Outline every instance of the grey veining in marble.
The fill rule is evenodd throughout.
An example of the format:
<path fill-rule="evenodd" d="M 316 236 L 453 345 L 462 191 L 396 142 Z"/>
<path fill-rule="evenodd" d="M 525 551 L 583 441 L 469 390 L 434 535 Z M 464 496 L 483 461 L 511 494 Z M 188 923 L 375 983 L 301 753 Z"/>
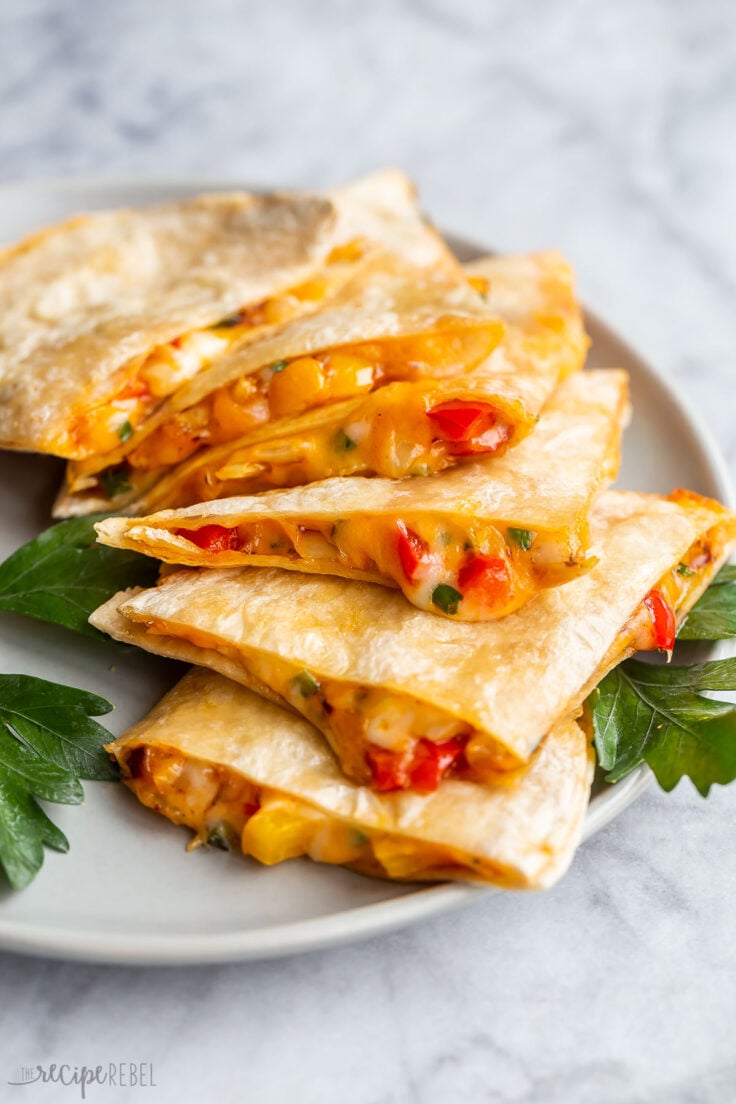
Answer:
<path fill-rule="evenodd" d="M 606 5 L 574 0 L 372 0 L 3 0 L 0 4 L 0 182 L 70 175 L 209 174 L 260 184 L 326 185 L 383 164 L 400 164 L 419 181 L 426 206 L 443 226 L 505 250 L 560 245 L 575 261 L 584 298 L 686 389 L 736 471 L 734 364 L 736 275 L 736 21 L 730 0 L 623 0 Z M 253 966 L 138 971 L 57 964 L 0 955 L 0 1100 L 44 1102 L 77 1100 L 75 1091 L 49 1085 L 11 1089 L 4 1084 L 20 1062 L 153 1061 L 157 1088 L 135 1092 L 91 1088 L 88 1099 L 323 1104 L 656 1104 L 729 1104 L 736 1099 L 736 808 L 732 791 L 715 791 L 706 804 L 683 785 L 667 799 L 653 790 L 581 851 L 569 877 L 546 897 L 496 897 L 420 928 L 350 948 Z"/>

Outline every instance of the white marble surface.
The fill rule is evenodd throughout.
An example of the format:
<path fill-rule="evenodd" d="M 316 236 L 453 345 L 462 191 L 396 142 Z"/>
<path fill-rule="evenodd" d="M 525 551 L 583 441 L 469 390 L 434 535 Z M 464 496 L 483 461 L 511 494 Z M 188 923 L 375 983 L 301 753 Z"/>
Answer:
<path fill-rule="evenodd" d="M 0 181 L 84 174 L 223 174 L 254 183 L 325 184 L 391 162 L 417 177 L 427 206 L 442 225 L 505 249 L 559 245 L 573 256 L 585 299 L 684 386 L 736 467 L 734 345 L 736 145 L 736 25 L 730 0 L 703 0 L 698 4 L 625 0 L 615 3 L 441 0 L 358 3 L 336 0 L 127 0 L 5 0 L 0 6 Z M 89 1099 L 324 1104 L 476 1103 L 729 1104 L 736 1098 L 736 869 L 734 793 L 715 791 L 706 804 L 683 785 L 669 798 L 652 791 L 582 851 L 569 877 L 546 897 L 494 897 L 463 913 L 359 946 L 279 962 L 217 968 L 146 970 L 96 968 L 0 956 L 0 1099 L 40 1102 L 78 1099 L 73 1089 L 5 1087 L 19 1063 L 153 1061 L 157 1088 L 137 1091 L 90 1090 Z"/>

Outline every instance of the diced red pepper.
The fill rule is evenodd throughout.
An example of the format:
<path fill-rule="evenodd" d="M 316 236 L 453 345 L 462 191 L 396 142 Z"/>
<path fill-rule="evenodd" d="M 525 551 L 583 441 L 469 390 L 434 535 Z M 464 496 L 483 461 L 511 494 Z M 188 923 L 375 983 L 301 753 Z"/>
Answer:
<path fill-rule="evenodd" d="M 456 737 L 441 743 L 437 743 L 423 738 L 418 743 L 414 751 L 413 762 L 410 773 L 410 787 L 421 792 L 432 792 L 437 789 L 444 776 L 463 754 L 464 741 Z"/>
<path fill-rule="evenodd" d="M 260 804 L 257 802 L 247 802 L 243 804 L 243 810 L 246 820 L 256 814 L 260 809 Z"/>
<path fill-rule="evenodd" d="M 150 389 L 146 382 L 140 379 L 133 379 L 126 384 L 118 396 L 122 399 L 146 397 L 150 396 Z"/>
<path fill-rule="evenodd" d="M 373 787 L 380 792 L 387 792 L 406 788 L 409 783 L 408 758 L 406 755 L 371 744 L 367 752 L 367 760 L 373 776 Z"/>
<path fill-rule="evenodd" d="M 229 528 L 214 524 L 210 524 L 195 530 L 179 529 L 175 530 L 176 535 L 183 537 L 207 552 L 219 552 L 231 550 L 237 550 L 241 547 L 241 543 L 237 528 Z"/>
<path fill-rule="evenodd" d="M 440 404 L 427 412 L 428 416 L 444 439 L 455 442 L 465 442 L 475 437 L 495 423 L 497 413 L 490 404 L 456 400 Z"/>
<path fill-rule="evenodd" d="M 447 451 L 454 456 L 462 456 L 493 452 L 508 440 L 511 435 L 511 427 L 503 423 L 497 425 L 497 413 L 492 405 L 485 403 L 475 403 L 459 400 L 454 400 L 437 406 L 427 412 L 438 433 L 447 443 Z"/>
<path fill-rule="evenodd" d="M 467 560 L 458 572 L 458 584 L 460 591 L 464 594 L 469 591 L 473 591 L 482 596 L 493 606 L 502 603 L 507 599 L 510 583 L 510 577 L 507 563 L 504 558 L 481 554 L 476 554 Z"/>
<path fill-rule="evenodd" d="M 493 425 L 478 436 L 464 442 L 447 442 L 446 449 L 451 456 L 459 457 L 493 453 L 509 440 L 512 432 L 510 426 L 503 424 Z"/>
<path fill-rule="evenodd" d="M 420 792 L 433 792 L 453 765 L 461 758 L 464 750 L 464 741 L 456 737 L 438 744 L 425 738 L 418 739 L 411 752 L 400 753 L 373 745 L 368 749 L 367 759 L 372 772 L 374 788 L 381 792 L 410 789 Z"/>
<path fill-rule="evenodd" d="M 654 588 L 644 600 L 644 604 L 651 614 L 653 624 L 655 645 L 659 650 L 670 651 L 674 648 L 676 631 L 676 620 L 674 610 L 660 590 Z"/>
<path fill-rule="evenodd" d="M 409 582 L 414 581 L 420 568 L 426 560 L 430 550 L 429 544 L 400 520 L 397 524 L 398 535 L 397 540 L 397 552 L 403 572 Z"/>

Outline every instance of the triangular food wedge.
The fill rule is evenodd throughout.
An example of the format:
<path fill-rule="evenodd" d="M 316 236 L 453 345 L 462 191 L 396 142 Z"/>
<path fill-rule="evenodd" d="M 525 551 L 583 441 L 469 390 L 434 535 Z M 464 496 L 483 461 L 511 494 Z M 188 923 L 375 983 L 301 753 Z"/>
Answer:
<path fill-rule="evenodd" d="M 69 465 L 67 479 L 72 498 L 59 501 L 57 513 L 83 512 L 115 498 L 116 504 L 137 497 L 153 482 L 201 448 L 222 444 L 273 420 L 301 413 L 345 398 L 363 395 L 394 380 L 449 378 L 470 371 L 486 360 L 503 336 L 504 327 L 459 270 L 442 268 L 427 270 L 414 268 L 389 253 L 373 253 L 348 281 L 319 309 L 276 327 L 215 360 L 141 420 L 133 412 L 128 419 L 131 431 L 118 436 L 116 449 Z"/>
<path fill-rule="evenodd" d="M 592 748 L 582 729 L 572 720 L 561 721 L 545 738 L 528 767 L 514 780 L 488 785 L 449 779 L 433 794 L 376 794 L 347 780 L 319 734 L 309 723 L 217 674 L 194 669 L 147 716 L 108 748 L 122 766 L 123 780 L 143 804 L 196 832 L 194 842 L 207 842 L 241 851 L 269 865 L 304 854 L 319 862 L 345 865 L 367 874 L 405 880 L 459 879 L 522 889 L 547 888 L 566 871 L 580 837 L 593 774 Z"/>
<path fill-rule="evenodd" d="M 193 566 L 274 566 L 396 585 L 419 608 L 464 620 L 487 620 L 504 615 L 524 604 L 542 589 L 569 581 L 587 566 L 588 508 L 601 486 L 615 479 L 619 461 L 621 424 L 627 412 L 627 377 L 623 371 L 602 371 L 569 376 L 548 404 L 535 431 L 513 451 L 498 459 L 488 458 L 432 476 L 400 481 L 360 477 L 330 479 L 307 487 L 216 501 L 142 519 L 110 518 L 96 526 L 101 542 L 140 551 L 170 563 Z"/>
<path fill-rule="evenodd" d="M 334 749 L 348 778 L 379 788 L 432 789 L 448 771 L 474 780 L 521 767 L 558 720 L 574 713 L 609 669 L 639 648 L 673 648 L 675 621 L 683 617 L 708 584 L 736 540 L 736 517 L 715 502 L 681 491 L 666 499 L 654 495 L 608 492 L 599 501 L 590 517 L 596 566 L 564 586 L 545 590 L 531 602 L 501 620 L 474 624 L 462 623 L 417 610 L 389 588 L 331 577 L 262 568 L 182 570 L 166 576 L 156 588 L 116 595 L 90 617 L 93 625 L 152 652 L 208 666 L 287 703 L 321 730 Z"/>
<path fill-rule="evenodd" d="M 204 447 L 171 469 L 125 506 L 126 512 L 140 514 L 160 509 L 356 474 L 393 478 L 432 474 L 480 455 L 498 455 L 521 441 L 534 426 L 538 414 L 558 381 L 582 367 L 588 343 L 569 265 L 559 253 L 549 252 L 525 256 L 486 258 L 465 267 L 471 283 L 483 294 L 486 308 L 501 318 L 506 328 L 501 341 L 489 358 L 472 371 L 453 378 L 392 382 L 364 396 L 331 403 L 292 417 L 277 419 L 223 444 Z M 127 473 L 136 483 L 141 474 Z M 84 506 L 84 498 L 77 496 L 76 505 Z"/>
<path fill-rule="evenodd" d="M 81 215 L 44 229 L 0 253 L 0 444 L 4 447 L 46 452 L 79 460 L 116 450 L 165 398 L 219 357 L 274 327 L 314 310 L 359 269 L 373 248 L 397 252 L 410 266 L 459 275 L 459 268 L 438 234 L 423 223 L 410 182 L 400 173 L 387 170 L 326 194 L 210 194 L 136 210 L 125 209 Z"/>

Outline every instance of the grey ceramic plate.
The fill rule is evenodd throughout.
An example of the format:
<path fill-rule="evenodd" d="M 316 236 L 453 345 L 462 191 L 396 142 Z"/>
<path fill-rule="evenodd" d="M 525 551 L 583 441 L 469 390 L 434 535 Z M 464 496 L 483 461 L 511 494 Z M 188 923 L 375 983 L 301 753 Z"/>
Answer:
<path fill-rule="evenodd" d="M 357 939 L 413 923 L 477 900 L 484 890 L 452 884 L 427 887 L 396 886 L 300 859 L 269 870 L 236 856 L 214 851 L 184 852 L 185 834 L 141 808 L 122 786 L 87 783 L 87 803 L 81 808 L 54 807 L 53 815 L 72 843 L 68 856 L 48 853 L 41 876 L 25 891 L 14 894 L 0 890 L 0 948 L 59 957 L 122 963 L 196 963 L 276 956 Z M 592 366 L 623 366 L 631 373 L 635 417 L 626 437 L 620 486 L 666 492 L 679 484 L 730 501 L 728 475 L 710 440 L 669 384 L 591 314 Z M 20 617 L 5 614 L 0 620 L 0 670 L 23 672 L 94 690 L 117 706 L 109 725 L 117 734 L 142 715 L 181 674 L 181 668 L 142 654 L 127 654 Z M 0 242 L 9 242 L 38 227 L 75 212 L 119 205 L 141 205 L 206 190 L 231 188 L 234 182 L 182 180 L 146 182 L 57 182 L 0 189 Z M 45 527 L 62 466 L 49 459 L 0 453 L 0 557 Z M 602 789 L 591 803 L 586 825 L 587 837 L 620 813 L 648 785 L 648 773 L 641 769 L 620 784 Z M 455 246 L 464 257 L 481 249 L 458 241 Z"/>

